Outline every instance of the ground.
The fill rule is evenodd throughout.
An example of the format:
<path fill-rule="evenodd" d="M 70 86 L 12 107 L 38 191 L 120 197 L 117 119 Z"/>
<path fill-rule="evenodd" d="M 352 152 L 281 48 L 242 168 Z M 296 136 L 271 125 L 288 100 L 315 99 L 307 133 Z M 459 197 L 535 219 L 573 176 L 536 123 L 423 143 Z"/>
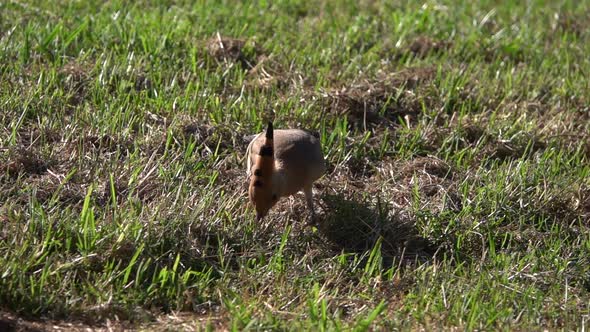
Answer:
<path fill-rule="evenodd" d="M 91 2 L 9 1 L 0 5 L 0 328 L 17 330 L 90 329 L 105 330 L 227 330 L 231 329 L 324 330 L 493 330 L 584 329 L 590 317 L 590 57 L 590 6 L 583 1 L 466 4 L 452 1 L 393 2 L 317 0 L 248 3 L 115 1 Z M 246 195 L 245 136 L 260 132 L 269 119 L 278 128 L 302 128 L 319 132 L 329 171 L 314 186 L 319 225 L 306 226 L 307 209 L 302 195 L 284 199 L 259 223 Z"/>

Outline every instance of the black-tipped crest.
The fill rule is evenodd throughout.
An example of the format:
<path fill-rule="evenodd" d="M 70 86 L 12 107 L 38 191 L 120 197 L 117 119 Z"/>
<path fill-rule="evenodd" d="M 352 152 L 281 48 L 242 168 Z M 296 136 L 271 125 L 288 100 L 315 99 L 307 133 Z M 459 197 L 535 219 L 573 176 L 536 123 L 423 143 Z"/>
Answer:
<path fill-rule="evenodd" d="M 266 132 L 266 138 L 272 140 L 273 138 L 273 125 L 271 121 L 269 121 L 268 124 Z"/>
<path fill-rule="evenodd" d="M 262 146 L 259 152 L 259 155 L 265 157 L 272 157 L 273 155 L 273 150 L 272 146 Z"/>

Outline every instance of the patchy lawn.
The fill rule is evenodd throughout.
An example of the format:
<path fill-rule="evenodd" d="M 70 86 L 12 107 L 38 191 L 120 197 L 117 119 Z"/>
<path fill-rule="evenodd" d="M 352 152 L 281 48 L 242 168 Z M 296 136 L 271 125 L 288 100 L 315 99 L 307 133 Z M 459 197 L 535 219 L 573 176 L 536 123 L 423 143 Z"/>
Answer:
<path fill-rule="evenodd" d="M 590 59 L 590 7 L 584 2 L 517 4 L 433 2 L 401 4 L 327 0 L 314 3 L 287 1 L 224 5 L 217 2 L 94 2 L 11 1 L 0 5 L 0 328 L 17 330 L 80 329 L 267 329 L 288 330 L 575 329 L 587 325 L 590 313 Z M 262 223 L 257 223 L 246 194 L 245 136 L 259 132 L 270 118 L 277 128 L 305 128 L 319 131 L 329 170 L 315 187 L 320 222 L 317 227 L 305 226 L 306 207 L 302 195 L 282 200 Z"/>

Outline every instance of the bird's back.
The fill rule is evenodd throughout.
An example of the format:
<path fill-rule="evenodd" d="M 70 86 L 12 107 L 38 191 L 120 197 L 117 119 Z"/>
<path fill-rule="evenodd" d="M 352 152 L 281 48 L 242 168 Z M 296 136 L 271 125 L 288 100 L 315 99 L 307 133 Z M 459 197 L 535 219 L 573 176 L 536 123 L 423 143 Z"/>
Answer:
<path fill-rule="evenodd" d="M 304 186 L 309 185 L 322 176 L 326 169 L 325 163 L 319 139 L 313 134 L 307 131 L 296 129 L 284 129 L 282 130 L 274 130 L 274 149 L 275 167 L 278 172 L 281 172 L 284 179 L 283 187 L 284 195 L 294 194 Z M 264 135 L 259 135 L 250 143 L 249 150 L 249 157 L 250 165 L 254 163 L 256 156 L 264 142 Z"/>

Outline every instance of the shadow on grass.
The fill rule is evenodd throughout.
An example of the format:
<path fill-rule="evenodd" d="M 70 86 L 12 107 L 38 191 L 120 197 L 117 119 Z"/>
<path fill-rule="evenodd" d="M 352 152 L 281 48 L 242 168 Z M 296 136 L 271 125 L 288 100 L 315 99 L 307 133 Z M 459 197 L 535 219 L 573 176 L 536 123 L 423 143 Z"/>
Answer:
<path fill-rule="evenodd" d="M 381 254 L 385 261 L 416 260 L 426 261 L 432 259 L 437 251 L 436 246 L 420 235 L 411 219 L 389 211 L 379 203 L 375 206 L 353 200 L 348 199 L 341 195 L 323 195 L 323 201 L 327 212 L 319 223 L 318 228 L 320 232 L 334 246 L 334 250 L 355 253 L 363 253 L 371 250 L 379 239 L 382 238 L 381 249 Z"/>

